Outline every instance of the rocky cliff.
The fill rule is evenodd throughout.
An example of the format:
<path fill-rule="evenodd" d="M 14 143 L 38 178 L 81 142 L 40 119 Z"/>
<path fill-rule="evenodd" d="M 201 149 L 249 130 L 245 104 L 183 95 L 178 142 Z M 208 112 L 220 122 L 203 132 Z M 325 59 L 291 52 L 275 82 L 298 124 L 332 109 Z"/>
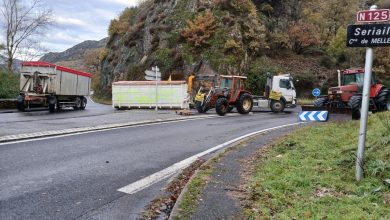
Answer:
<path fill-rule="evenodd" d="M 181 79 L 191 73 L 210 75 L 217 73 L 226 74 L 232 73 L 237 74 L 242 74 L 247 70 L 250 58 L 259 54 L 266 45 L 264 41 L 264 28 L 256 11 L 256 7 L 250 0 L 234 1 L 196 0 L 156 0 L 154 1 L 144 1 L 139 7 L 125 10 L 116 22 L 112 22 L 109 29 L 110 35 L 107 45 L 104 59 L 102 65 L 102 86 L 109 92 L 109 86 L 113 81 L 122 80 L 143 80 L 143 71 L 157 65 L 161 70 L 164 78 L 168 78 L 170 74 L 175 79 Z M 124 31 L 120 29 L 123 22 L 127 27 Z"/>
<path fill-rule="evenodd" d="M 143 80 L 145 70 L 157 65 L 161 70 L 163 78 L 167 79 L 171 74 L 173 79 L 185 79 L 188 74 L 194 73 L 198 75 L 229 74 L 248 75 L 248 89 L 259 94 L 262 88 L 261 84 L 266 72 L 288 72 L 298 77 L 299 81 L 296 85 L 299 91 L 310 90 L 315 87 L 325 88 L 336 83 L 336 69 L 362 66 L 364 57 L 363 50 L 350 49 L 345 46 L 346 26 L 354 22 L 357 11 L 367 7 L 368 2 L 359 0 L 331 0 L 327 1 L 317 0 L 306 1 L 294 0 L 279 1 L 259 0 L 144 0 L 138 7 L 125 9 L 118 18 L 112 20 L 108 29 L 109 37 L 106 47 L 100 58 L 101 64 L 98 90 L 104 95 L 111 95 L 111 82 L 122 80 Z M 375 65 L 381 68 L 380 71 L 388 75 L 390 71 L 389 58 L 390 50 L 382 50 L 375 61 Z"/>

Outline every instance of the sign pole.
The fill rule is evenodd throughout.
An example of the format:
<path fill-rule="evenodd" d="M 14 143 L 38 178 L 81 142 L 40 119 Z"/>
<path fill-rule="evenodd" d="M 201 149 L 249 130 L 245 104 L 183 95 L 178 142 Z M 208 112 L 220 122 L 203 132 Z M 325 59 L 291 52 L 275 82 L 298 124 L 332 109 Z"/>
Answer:
<path fill-rule="evenodd" d="M 366 137 L 367 127 L 367 121 L 369 105 L 370 95 L 371 79 L 372 75 L 373 57 L 373 49 L 369 47 L 366 50 L 365 72 L 364 77 L 363 93 L 361 111 L 360 127 L 359 134 L 358 149 L 357 153 L 356 166 L 356 180 L 358 181 L 362 180 L 363 176 L 363 167 L 364 163 L 363 158 Z M 376 10 L 378 6 L 374 5 L 370 7 L 370 10 Z"/>
<path fill-rule="evenodd" d="M 155 94 L 156 98 L 156 102 L 155 111 L 158 111 L 158 74 L 157 76 L 158 72 L 158 68 L 156 65 L 155 70 L 155 80 L 156 90 Z"/>

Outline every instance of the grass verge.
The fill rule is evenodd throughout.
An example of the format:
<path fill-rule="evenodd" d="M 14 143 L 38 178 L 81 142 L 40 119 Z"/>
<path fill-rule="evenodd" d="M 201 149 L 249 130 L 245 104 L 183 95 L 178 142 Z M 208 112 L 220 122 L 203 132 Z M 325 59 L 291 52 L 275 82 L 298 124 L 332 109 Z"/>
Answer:
<path fill-rule="evenodd" d="M 313 105 L 313 103 L 315 99 L 307 98 L 298 98 L 297 103 L 299 105 Z"/>
<path fill-rule="evenodd" d="M 173 218 L 173 219 L 178 220 L 185 220 L 190 219 L 191 216 L 195 211 L 198 205 L 199 201 L 200 195 L 206 184 L 210 174 L 211 174 L 212 170 L 211 166 L 207 163 L 199 168 L 198 173 L 192 178 L 187 187 L 187 190 L 184 195 L 179 205 L 178 211 L 178 215 Z"/>
<path fill-rule="evenodd" d="M 282 139 L 264 150 L 255 161 L 255 167 L 248 183 L 249 194 L 245 209 L 245 213 L 249 219 L 262 219 L 266 218 L 287 219 L 300 219 L 304 218 L 321 219 L 389 219 L 390 206 L 390 112 L 374 114 L 369 118 L 365 154 L 365 177 L 363 181 L 355 182 L 355 157 L 357 148 L 359 125 L 358 121 L 331 123 L 315 126 L 304 127 Z"/>

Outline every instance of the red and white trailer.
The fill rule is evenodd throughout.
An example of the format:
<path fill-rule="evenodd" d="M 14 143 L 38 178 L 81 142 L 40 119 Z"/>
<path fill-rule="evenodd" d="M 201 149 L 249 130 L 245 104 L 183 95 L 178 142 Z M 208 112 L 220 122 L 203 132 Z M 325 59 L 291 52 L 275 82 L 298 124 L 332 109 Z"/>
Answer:
<path fill-rule="evenodd" d="M 20 111 L 23 111 L 32 107 L 49 107 L 49 111 L 53 112 L 61 108 L 68 107 L 72 107 L 76 110 L 84 110 L 86 106 L 87 102 L 86 96 L 90 94 L 91 78 L 92 74 L 45 62 L 40 62 L 34 61 L 32 62 L 23 62 L 20 75 L 20 94 L 17 101 L 17 106 Z"/>

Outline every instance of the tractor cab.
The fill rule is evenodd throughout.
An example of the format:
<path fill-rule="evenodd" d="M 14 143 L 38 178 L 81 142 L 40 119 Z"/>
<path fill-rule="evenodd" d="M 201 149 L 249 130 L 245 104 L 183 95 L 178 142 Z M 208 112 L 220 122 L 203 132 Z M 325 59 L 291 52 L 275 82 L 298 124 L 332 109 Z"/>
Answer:
<path fill-rule="evenodd" d="M 358 69 L 349 69 L 339 72 L 339 85 L 336 87 L 332 87 L 328 89 L 329 100 L 335 100 L 335 101 L 339 100 L 343 102 L 348 102 L 348 101 L 352 95 L 358 93 L 362 93 L 363 87 L 364 78 L 364 74 L 365 70 L 360 68 Z M 373 85 L 377 84 L 376 79 L 375 73 L 372 74 L 371 84 Z"/>
<path fill-rule="evenodd" d="M 241 76 L 225 75 L 221 75 L 220 78 L 220 84 L 219 88 L 223 90 L 226 90 L 225 93 L 228 93 L 233 95 L 229 95 L 229 102 L 234 102 L 239 94 L 245 89 L 244 84 L 247 77 Z"/>
<path fill-rule="evenodd" d="M 341 84 L 342 86 L 353 85 L 357 85 L 358 87 L 358 91 L 361 92 L 362 92 L 364 79 L 364 69 L 349 69 L 351 70 L 347 70 L 343 71 Z M 372 74 L 371 83 L 372 85 L 377 83 L 376 76 L 374 72 Z"/>

